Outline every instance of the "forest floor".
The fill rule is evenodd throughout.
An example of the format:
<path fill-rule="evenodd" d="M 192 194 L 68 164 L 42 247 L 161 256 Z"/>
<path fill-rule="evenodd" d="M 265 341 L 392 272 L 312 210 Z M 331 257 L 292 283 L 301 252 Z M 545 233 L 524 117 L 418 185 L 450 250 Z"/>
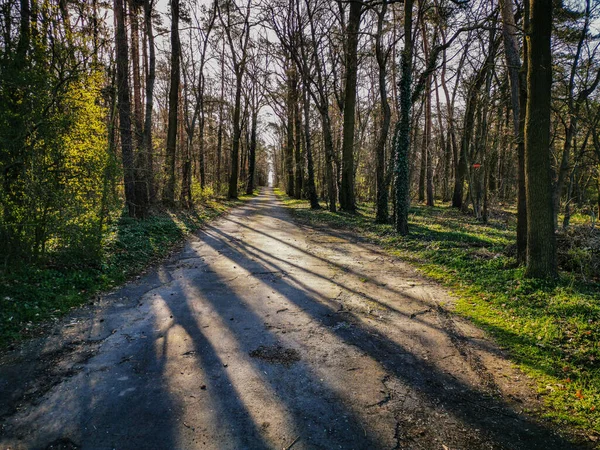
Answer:
<path fill-rule="evenodd" d="M 212 200 L 206 199 L 191 210 L 176 210 L 154 209 L 150 216 L 143 220 L 132 219 L 125 216 L 114 218 L 102 235 L 98 252 L 87 251 L 55 252 L 36 263 L 26 263 L 8 270 L 0 270 L 0 350 L 14 345 L 16 341 L 29 338 L 44 333 L 48 323 L 57 320 L 73 308 L 88 302 L 98 294 L 144 273 L 145 269 L 162 260 L 191 233 L 208 221 L 224 213 L 230 208 L 251 197 L 246 195 L 238 201 Z"/>
<path fill-rule="evenodd" d="M 210 223 L 187 241 L 184 249 L 147 274 L 58 321 L 47 335 L 32 339 L 0 354 L 0 448 L 18 449 L 140 449 L 257 449 L 261 448 L 308 449 L 551 449 L 594 448 L 591 441 L 558 434 L 551 422 L 536 418 L 543 405 L 532 381 L 512 365 L 504 353 L 472 323 L 452 313 L 458 300 L 406 263 L 352 231 L 296 219 L 271 190 L 267 190 L 225 216 Z"/>

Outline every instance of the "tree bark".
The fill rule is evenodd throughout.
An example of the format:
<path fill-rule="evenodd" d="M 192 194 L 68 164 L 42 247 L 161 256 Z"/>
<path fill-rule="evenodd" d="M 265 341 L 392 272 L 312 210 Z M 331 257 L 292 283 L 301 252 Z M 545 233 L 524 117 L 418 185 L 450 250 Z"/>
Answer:
<path fill-rule="evenodd" d="M 146 99 L 144 125 L 144 149 L 146 157 L 146 180 L 148 188 L 148 193 L 149 203 L 153 203 L 156 198 L 156 190 L 154 181 L 153 160 L 152 127 L 153 99 L 156 68 L 156 62 L 154 38 L 152 23 L 152 6 L 153 0 L 145 0 L 144 5 L 145 31 L 148 43 L 148 70 L 146 76 L 146 85 L 145 87 Z"/>
<path fill-rule="evenodd" d="M 286 104 L 287 114 L 286 143 L 285 152 L 286 184 L 286 192 L 288 196 L 293 197 L 295 193 L 294 160 L 294 112 L 295 104 L 297 101 L 294 85 L 296 81 L 294 77 L 294 70 L 291 62 L 288 62 L 287 81 L 287 106 Z"/>
<path fill-rule="evenodd" d="M 404 0 L 404 47 L 401 59 L 401 76 L 399 85 L 400 97 L 400 113 L 396 141 L 396 173 L 395 188 L 396 206 L 395 210 L 396 230 L 400 235 L 408 235 L 409 231 L 408 222 L 408 216 L 410 200 L 409 193 L 410 188 L 409 167 L 408 161 L 410 148 L 410 138 L 412 99 L 411 91 L 412 79 L 412 50 L 413 45 L 412 32 L 413 0 Z"/>
<path fill-rule="evenodd" d="M 217 193 L 221 194 L 221 183 L 222 161 L 223 135 L 223 118 L 224 96 L 225 74 L 224 68 L 225 48 L 225 42 L 224 39 L 221 54 L 221 61 L 220 72 L 221 76 L 220 81 L 220 88 L 219 107 L 218 120 L 217 143 L 217 168 L 216 179 Z"/>
<path fill-rule="evenodd" d="M 303 101 L 304 123 L 305 144 L 305 148 L 307 160 L 307 170 L 308 172 L 306 193 L 311 205 L 311 209 L 320 209 L 315 183 L 314 165 L 313 158 L 310 127 L 310 98 L 308 92 L 309 87 L 307 80 L 304 80 L 303 85 Z"/>
<path fill-rule="evenodd" d="M 135 195 L 135 176 L 134 157 L 131 124 L 131 109 L 129 79 L 129 69 L 128 65 L 129 53 L 125 20 L 125 6 L 123 0 L 114 0 L 116 55 L 119 122 L 124 178 L 125 202 L 129 217 L 138 217 L 140 212 L 137 207 Z"/>
<path fill-rule="evenodd" d="M 426 161 L 426 202 L 427 206 L 434 207 L 433 176 L 432 151 L 431 147 L 432 135 L 432 126 L 431 83 L 431 79 L 425 91 L 425 126 L 424 137 Z"/>
<path fill-rule="evenodd" d="M 525 131 L 525 155 L 527 219 L 527 261 L 525 275 L 534 278 L 554 278 L 558 277 L 556 258 L 556 248 L 553 215 L 550 151 L 550 129 L 552 66 L 551 43 L 552 21 L 552 0 L 530 0 L 530 27 L 526 38 L 528 42 L 528 63 L 527 84 L 528 92 Z"/>
<path fill-rule="evenodd" d="M 298 79 L 296 70 L 294 69 L 296 82 L 294 88 L 295 93 L 294 114 L 295 150 L 294 148 L 295 170 L 295 186 L 294 190 L 295 198 L 302 199 L 304 174 L 304 164 L 302 150 L 302 120 L 300 112 L 300 99 L 298 85 Z"/>
<path fill-rule="evenodd" d="M 252 120 L 251 127 L 250 141 L 248 155 L 248 180 L 246 192 L 249 196 L 253 193 L 255 186 L 255 172 L 256 158 L 257 136 L 257 131 L 258 111 L 253 111 L 251 119 Z"/>
<path fill-rule="evenodd" d="M 517 29 L 515 25 L 513 7 L 513 0 L 501 0 L 501 10 L 503 22 L 503 34 L 505 54 L 510 87 L 511 105 L 513 117 L 513 131 L 517 147 L 518 171 L 517 216 L 517 235 L 516 239 L 517 249 L 517 260 L 519 264 L 525 263 L 527 239 L 527 225 L 524 172 L 524 153 L 523 124 L 526 96 L 526 89 L 525 82 L 521 68 L 517 35 Z M 524 55 L 526 49 L 524 46 Z"/>
<path fill-rule="evenodd" d="M 231 172 L 229 181 L 228 194 L 228 199 L 237 199 L 238 196 L 237 187 L 239 172 L 239 152 L 241 136 L 241 126 L 240 122 L 241 108 L 241 102 L 242 80 L 243 72 L 239 70 L 236 74 L 236 83 L 235 98 L 233 116 L 233 133 L 231 157 Z"/>
<path fill-rule="evenodd" d="M 386 157 L 385 152 L 391 121 L 391 109 L 387 97 L 386 69 L 387 63 L 387 54 L 382 47 L 383 26 L 387 9 L 387 0 L 383 0 L 382 7 L 378 14 L 377 31 L 375 36 L 376 42 L 376 56 L 378 67 L 378 80 L 381 114 L 382 115 L 381 126 L 376 143 L 376 198 L 377 196 L 376 222 L 381 223 L 386 223 L 389 219 L 389 209 L 388 205 L 389 199 L 389 181 L 386 175 Z"/>
<path fill-rule="evenodd" d="M 134 163 L 135 169 L 135 194 L 141 216 L 145 216 L 149 200 L 149 196 L 147 180 L 147 163 L 144 148 L 143 121 L 141 84 L 140 65 L 139 24 L 139 8 L 135 2 L 129 1 L 129 15 L 131 23 L 131 52 L 134 108 L 133 106 L 135 145 Z"/>
<path fill-rule="evenodd" d="M 164 194 L 164 203 L 172 207 L 175 202 L 175 171 L 177 142 L 180 80 L 180 55 L 179 22 L 179 0 L 171 0 L 171 66 L 170 81 L 169 100 L 168 123 L 166 150 L 166 184 Z"/>
<path fill-rule="evenodd" d="M 346 50 L 346 64 L 344 101 L 343 112 L 343 133 L 341 175 L 340 202 L 341 209 L 348 212 L 355 212 L 356 208 L 354 187 L 354 145 L 356 100 L 357 82 L 358 60 L 357 52 L 359 37 L 359 31 L 362 12 L 362 2 L 355 1 L 350 3 L 350 8 L 346 32 L 347 37 Z"/>

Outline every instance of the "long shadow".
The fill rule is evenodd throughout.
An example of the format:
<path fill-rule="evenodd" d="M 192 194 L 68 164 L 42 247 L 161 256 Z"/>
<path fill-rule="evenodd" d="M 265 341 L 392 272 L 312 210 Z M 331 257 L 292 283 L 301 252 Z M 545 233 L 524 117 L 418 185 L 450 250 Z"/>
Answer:
<path fill-rule="evenodd" d="M 169 302 L 175 323 L 181 325 L 192 339 L 199 363 L 221 380 L 217 384 L 209 385 L 207 389 L 216 389 L 220 403 L 219 410 L 229 423 L 237 424 L 239 443 L 235 448 L 275 448 L 267 442 L 248 412 L 248 407 L 238 398 L 228 371 L 235 368 L 225 368 L 214 347 L 201 330 L 196 319 L 197 314 L 190 306 L 190 302 L 207 303 L 217 312 L 228 332 L 233 335 L 242 352 L 247 355 L 260 345 L 271 346 L 281 344 L 276 335 L 265 328 L 264 317 L 259 316 L 228 284 L 218 272 L 210 271 L 210 278 L 202 274 L 192 281 L 193 295 L 176 303 Z M 278 400 L 291 416 L 294 430 L 289 430 L 297 433 L 303 443 L 311 444 L 311 448 L 355 448 L 374 449 L 383 447 L 377 437 L 366 432 L 360 421 L 333 390 L 320 381 L 305 363 L 299 362 L 288 368 L 270 365 L 248 356 L 243 362 L 251 365 L 255 371 L 274 392 Z M 228 244 L 205 233 L 202 241 L 216 250 L 231 248 Z M 264 266 L 245 259 L 241 253 L 233 256 L 228 251 L 226 256 L 231 259 L 243 261 L 246 269 L 260 271 Z M 260 330 L 261 335 L 260 342 L 250 340 L 244 335 L 247 329 Z M 238 320 L 229 320 L 231 316 L 242 317 Z M 220 294 L 214 298 L 215 290 Z"/>
<path fill-rule="evenodd" d="M 260 234 L 268 238 L 283 244 L 310 257 L 337 268 L 360 278 L 370 278 L 370 276 L 359 271 L 354 270 L 348 267 L 317 255 L 301 248 L 295 245 L 244 224 L 240 222 L 229 219 L 225 219 L 237 225 L 254 233 Z M 230 240 L 236 240 L 231 236 L 225 236 L 223 232 L 215 227 L 209 225 L 206 228 L 214 231 L 223 235 Z M 405 291 L 400 291 L 391 287 L 387 286 L 386 289 L 399 295 L 405 295 Z M 376 299 L 372 298 L 362 292 L 352 291 L 358 295 L 362 295 L 375 302 L 379 303 Z M 346 235 L 331 233 L 326 233 L 332 236 L 343 238 L 348 238 L 348 236 Z M 274 255 L 269 254 L 270 257 L 284 262 L 284 260 Z M 299 268 L 301 267 L 285 260 L 285 263 Z M 247 243 L 246 246 L 253 248 L 258 251 L 263 251 Z M 315 276 L 319 276 L 316 272 Z M 371 249 L 367 249 L 366 250 L 371 251 Z M 304 267 L 302 270 L 306 270 Z"/>
<path fill-rule="evenodd" d="M 419 316 L 413 313 L 409 314 L 396 308 L 389 304 L 381 302 L 375 297 L 349 287 L 308 269 L 308 268 L 295 264 L 262 250 L 256 246 L 246 243 L 244 245 L 243 254 L 254 260 L 262 261 L 266 265 L 270 265 L 272 260 L 276 260 L 283 264 L 290 265 L 300 270 L 305 274 L 325 280 L 337 286 L 341 289 L 365 299 L 379 306 L 384 310 L 390 312 L 390 311 L 399 316 L 417 323 L 429 329 L 446 333 L 458 339 L 463 339 L 463 338 L 440 326 L 436 326 L 431 323 L 419 318 Z M 305 292 L 311 295 L 313 299 L 318 299 L 328 304 L 333 308 L 337 308 L 338 304 L 329 297 L 324 295 L 299 278 L 288 272 L 285 272 L 286 279 L 291 281 Z M 418 312 L 430 312 L 432 304 L 424 301 L 420 298 L 413 295 L 405 291 L 393 291 L 426 309 Z M 493 354 L 499 357 L 505 357 L 504 353 L 493 346 L 488 345 L 484 342 L 475 341 L 471 341 L 471 345 L 475 346 L 485 352 Z M 222 236 L 226 241 L 236 241 L 236 239 L 224 232 L 213 227 L 207 227 L 210 231 Z M 346 308 L 340 311 L 336 309 L 336 314 L 348 314 L 349 310 Z M 495 332 L 500 333 L 502 329 L 495 329 Z M 541 370 L 543 368 L 536 366 L 532 366 Z"/>
<path fill-rule="evenodd" d="M 69 318 L 76 323 L 82 319 L 83 325 L 75 331 L 71 328 L 63 328 L 58 336 L 51 335 L 36 342 L 39 358 L 35 366 L 39 372 L 36 376 L 49 379 L 43 382 L 36 395 L 25 402 L 24 415 L 4 418 L 9 428 L 0 433 L 0 448 L 7 442 L 17 443 L 17 448 L 46 449 L 53 442 L 55 448 L 72 448 L 95 449 L 105 448 L 136 449 L 160 449 L 177 448 L 178 442 L 176 434 L 178 405 L 168 389 L 168 380 L 163 379 L 166 359 L 157 356 L 153 345 L 159 334 L 150 332 L 154 327 L 140 328 L 141 322 L 127 325 L 130 317 L 138 314 L 136 308 L 137 296 L 130 305 L 113 305 L 103 308 L 88 317 L 86 310 L 74 312 Z M 140 279 L 140 286 L 128 285 L 110 295 L 116 300 L 144 291 L 143 286 L 156 282 L 156 273 Z M 16 362 L 27 368 L 33 364 L 28 350 L 23 360 Z M 22 383 L 27 383 L 27 376 L 23 376 Z M 154 320 L 150 313 L 148 320 Z M 51 350 L 43 350 L 47 345 Z"/>
<path fill-rule="evenodd" d="M 212 400 L 210 406 L 223 431 L 228 437 L 230 448 L 261 449 L 271 447 L 264 438 L 246 406 L 234 386 L 233 381 L 226 370 L 224 361 L 220 357 L 211 343 L 202 332 L 196 321 L 197 313 L 191 309 L 187 298 L 172 299 L 167 305 L 173 316 L 174 324 L 180 325 L 191 339 L 193 348 L 190 354 L 194 354 L 196 365 L 206 373 L 206 378 L 198 381 L 198 393 L 204 390 L 211 395 Z M 219 283 L 218 277 L 214 277 L 214 282 Z M 201 388 L 200 384 L 206 387 Z"/>
<path fill-rule="evenodd" d="M 412 314 L 409 314 L 379 300 L 373 296 L 357 290 L 353 289 L 334 280 L 309 269 L 264 251 L 257 247 L 248 243 L 244 243 L 243 253 L 249 257 L 264 261 L 265 264 L 270 264 L 269 260 L 276 260 L 283 264 L 291 266 L 313 277 L 319 278 L 337 286 L 341 289 L 355 295 L 363 298 L 377 305 L 383 309 L 394 313 L 405 318 L 409 318 L 415 322 L 417 322 L 426 327 L 434 329 L 440 329 Z M 291 280 L 305 291 L 316 297 L 324 301 L 329 301 L 330 299 L 320 293 L 298 278 L 286 272 L 286 277 Z M 407 298 L 424 307 L 432 306 L 421 299 L 405 291 L 400 291 L 386 286 L 385 289 Z M 221 236 L 224 240 L 234 242 L 237 240 L 230 235 L 214 227 L 210 226 L 206 228 Z M 308 255 L 326 262 L 326 259 L 315 256 L 308 252 L 304 252 Z M 349 270 L 346 271 L 355 275 L 362 275 L 360 272 Z M 345 267 L 332 262 L 331 265 L 338 267 Z"/>
<path fill-rule="evenodd" d="M 471 427 L 479 430 L 495 443 L 499 443 L 507 448 L 522 449 L 568 449 L 577 447 L 526 416 L 515 411 L 511 407 L 501 400 L 461 382 L 449 374 L 442 372 L 434 365 L 404 348 L 384 335 L 378 329 L 361 322 L 356 316 L 352 323 L 353 327 L 335 327 L 342 320 L 333 307 L 317 301 L 309 294 L 283 279 L 270 287 L 299 307 L 314 320 L 346 343 L 354 346 L 381 364 L 387 371 L 400 379 L 431 404 L 438 405 Z M 258 263 L 247 256 L 246 244 L 238 240 L 227 240 L 206 236 L 204 242 L 216 249 L 228 244 L 233 249 L 225 255 L 241 267 L 252 273 L 257 270 L 257 264 L 264 271 L 280 271 L 284 268 L 274 263 L 265 261 Z M 344 316 L 343 321 L 348 321 L 348 315 Z"/>
<path fill-rule="evenodd" d="M 139 335 L 131 338 L 136 339 L 114 352 L 100 356 L 100 361 L 90 360 L 93 369 L 85 374 L 86 378 L 85 395 L 81 395 L 82 407 L 80 417 L 81 448 L 159 449 L 177 448 L 180 442 L 177 433 L 180 405 L 169 390 L 169 380 L 165 377 L 166 359 L 164 349 L 162 355 L 157 353 L 153 344 L 160 335 L 156 333 L 144 339 Z M 163 346 L 169 345 L 165 339 Z"/>
<path fill-rule="evenodd" d="M 452 230 L 436 230 L 427 225 L 411 222 L 411 235 L 405 239 L 412 241 L 446 241 L 455 245 L 459 245 L 474 247 L 483 247 L 499 245 L 489 240 L 474 236 L 457 225 L 453 226 L 450 222 L 445 225 Z M 334 231 L 351 230 L 353 226 L 361 228 L 363 220 L 372 220 L 360 215 L 351 215 L 344 213 L 325 213 L 328 215 L 333 214 L 338 223 L 333 223 L 325 226 L 314 223 L 314 218 L 308 214 L 314 214 L 306 210 L 297 210 L 301 222 L 308 223 L 318 229 L 326 229 L 330 232 L 334 232 L 333 227 L 339 227 Z M 339 223 L 339 219 L 349 219 L 344 223 Z M 295 221 L 290 218 L 289 221 L 292 225 Z M 499 235 L 500 239 L 505 236 Z M 356 235 L 352 237 L 356 240 Z"/>

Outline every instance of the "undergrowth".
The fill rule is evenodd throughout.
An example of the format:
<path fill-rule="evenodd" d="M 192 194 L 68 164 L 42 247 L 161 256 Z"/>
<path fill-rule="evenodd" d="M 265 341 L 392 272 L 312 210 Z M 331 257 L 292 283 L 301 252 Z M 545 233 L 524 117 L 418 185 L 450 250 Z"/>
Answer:
<path fill-rule="evenodd" d="M 289 199 L 279 190 L 278 195 L 300 220 L 315 224 L 325 224 L 333 228 L 352 229 L 385 248 L 389 252 L 417 266 L 424 274 L 450 288 L 457 298 L 454 312 L 466 317 L 487 331 L 506 350 L 521 369 L 535 380 L 546 405 L 545 416 L 556 422 L 573 425 L 585 431 L 592 441 L 600 438 L 600 286 L 596 280 L 585 277 L 580 264 L 572 264 L 573 272 L 563 270 L 559 281 L 555 283 L 526 279 L 508 250 L 515 242 L 514 216 L 501 214 L 484 224 L 449 207 L 412 206 L 409 217 L 410 235 L 406 237 L 397 236 L 391 224 L 374 224 L 375 211 L 372 204 L 359 205 L 358 214 L 332 213 L 326 210 L 310 210 L 307 201 Z"/>
<path fill-rule="evenodd" d="M 157 211 L 144 221 L 123 217 L 114 221 L 105 232 L 100 254 L 88 259 L 84 255 L 62 254 L 51 255 L 43 262 L 0 270 L 0 349 L 16 341 L 35 333 L 40 323 L 55 320 L 74 307 L 79 306 L 89 301 L 98 293 L 123 283 L 166 256 L 188 234 L 196 230 L 207 221 L 223 213 L 237 202 L 220 202 L 205 200 L 201 205 L 190 211 Z"/>

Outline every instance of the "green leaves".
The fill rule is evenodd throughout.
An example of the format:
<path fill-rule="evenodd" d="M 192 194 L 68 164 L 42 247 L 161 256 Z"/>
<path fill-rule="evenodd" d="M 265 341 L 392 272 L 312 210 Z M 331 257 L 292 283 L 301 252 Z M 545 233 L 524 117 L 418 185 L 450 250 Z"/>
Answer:
<path fill-rule="evenodd" d="M 86 259 L 75 258 L 72 252 L 56 253 L 44 264 L 27 264 L 10 271 L 0 271 L 0 348 L 4 346 L 13 339 L 25 336 L 34 329 L 33 324 L 54 318 L 90 300 L 98 292 L 120 284 L 168 254 L 174 245 L 206 221 L 220 214 L 227 209 L 227 205 L 212 203 L 192 211 L 166 211 L 145 220 L 135 220 L 124 217 L 116 221 L 103 232 L 99 251 Z"/>

